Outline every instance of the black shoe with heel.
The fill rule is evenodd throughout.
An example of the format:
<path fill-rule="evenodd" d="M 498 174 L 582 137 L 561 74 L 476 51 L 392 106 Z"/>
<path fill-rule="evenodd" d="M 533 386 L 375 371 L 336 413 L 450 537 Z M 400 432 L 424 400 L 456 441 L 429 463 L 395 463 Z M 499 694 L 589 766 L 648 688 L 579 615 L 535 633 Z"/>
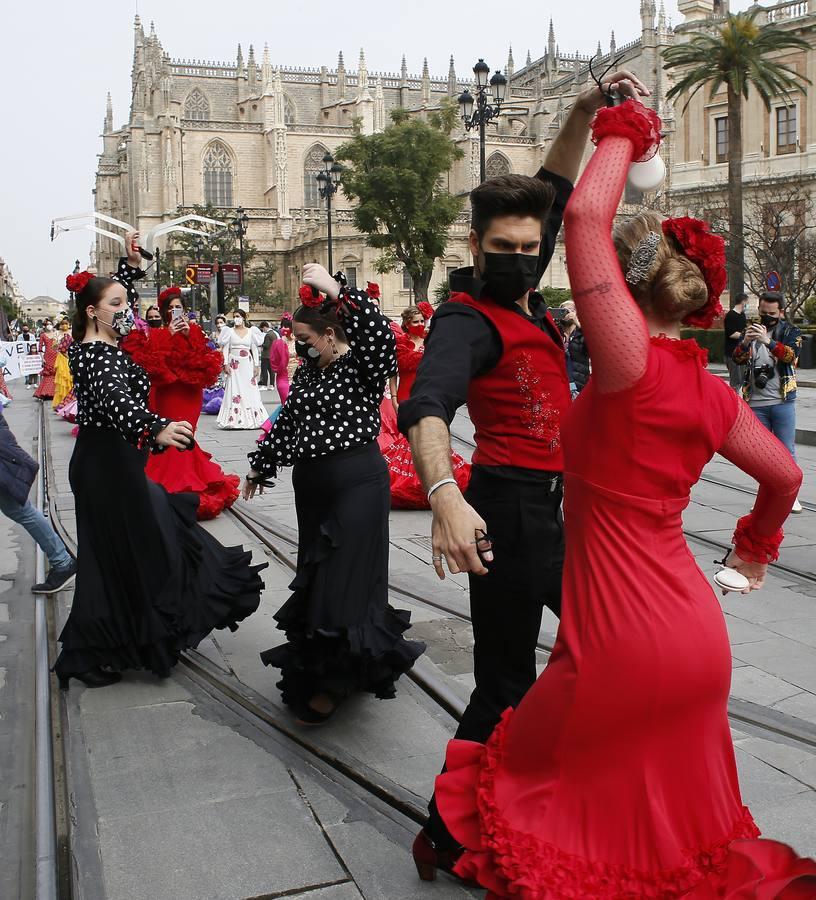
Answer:
<path fill-rule="evenodd" d="M 57 674 L 59 686 L 62 690 L 68 690 L 71 677 L 77 679 L 90 688 L 104 687 L 121 681 L 121 673 L 117 672 L 106 671 L 98 667 L 82 673 L 62 674 Z"/>

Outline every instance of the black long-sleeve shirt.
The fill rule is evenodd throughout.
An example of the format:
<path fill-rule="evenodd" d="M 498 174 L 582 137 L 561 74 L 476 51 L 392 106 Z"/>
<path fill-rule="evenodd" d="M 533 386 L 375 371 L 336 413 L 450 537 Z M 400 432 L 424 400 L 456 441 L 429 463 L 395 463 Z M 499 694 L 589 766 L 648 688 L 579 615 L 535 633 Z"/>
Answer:
<path fill-rule="evenodd" d="M 399 428 L 405 435 L 423 417 L 439 417 L 450 425 L 459 407 L 466 403 L 470 381 L 497 366 L 503 352 L 501 336 L 493 324 L 473 308 L 457 303 L 443 303 L 433 317 L 424 354 L 410 398 L 399 405 L 398 420 Z M 553 254 L 565 207 L 574 187 L 569 181 L 542 168 L 536 176 L 553 184 L 557 195 L 545 226 L 541 250 L 542 258 L 547 266 Z M 562 344 L 560 333 L 546 319 L 547 306 L 540 296 L 533 294 L 530 298 L 530 317 L 517 304 L 512 309 L 550 335 L 560 348 Z M 472 266 L 452 272 L 450 279 L 451 290 L 478 296 L 481 282 L 474 276 Z"/>

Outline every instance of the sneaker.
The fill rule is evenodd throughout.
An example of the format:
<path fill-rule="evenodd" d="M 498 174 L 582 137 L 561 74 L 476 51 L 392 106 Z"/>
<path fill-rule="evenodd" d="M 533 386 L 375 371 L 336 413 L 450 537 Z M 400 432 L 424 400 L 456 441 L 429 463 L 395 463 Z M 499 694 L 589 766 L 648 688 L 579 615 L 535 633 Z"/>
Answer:
<path fill-rule="evenodd" d="M 797 496 L 792 507 L 791 512 L 795 514 L 799 514 L 804 510 Z"/>
<path fill-rule="evenodd" d="M 44 582 L 33 585 L 31 592 L 41 594 L 53 594 L 58 592 L 68 586 L 75 578 L 77 569 L 75 561 L 71 561 L 68 566 L 61 568 L 51 568 Z"/>

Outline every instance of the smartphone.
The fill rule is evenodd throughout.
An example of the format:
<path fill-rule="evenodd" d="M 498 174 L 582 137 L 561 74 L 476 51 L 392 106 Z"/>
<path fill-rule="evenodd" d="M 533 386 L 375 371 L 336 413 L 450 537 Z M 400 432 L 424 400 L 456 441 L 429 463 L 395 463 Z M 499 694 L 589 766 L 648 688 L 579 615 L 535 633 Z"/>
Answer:
<path fill-rule="evenodd" d="M 554 321 L 558 322 L 564 318 L 567 314 L 568 310 L 564 308 L 560 307 L 548 307 L 548 311 L 551 315 Z"/>
<path fill-rule="evenodd" d="M 171 320 L 176 321 L 184 317 L 184 312 L 182 308 L 177 307 L 177 308 L 172 309 L 171 314 Z"/>

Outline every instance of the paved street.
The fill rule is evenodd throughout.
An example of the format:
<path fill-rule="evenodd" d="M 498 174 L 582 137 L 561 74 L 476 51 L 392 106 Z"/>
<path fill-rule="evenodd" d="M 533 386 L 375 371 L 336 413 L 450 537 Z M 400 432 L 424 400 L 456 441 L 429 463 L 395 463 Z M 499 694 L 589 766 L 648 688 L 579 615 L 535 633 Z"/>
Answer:
<path fill-rule="evenodd" d="M 273 897 L 303 894 L 323 900 L 465 897 L 470 893 L 444 877 L 431 886 L 418 883 L 409 852 L 414 824 L 282 734 L 210 692 L 194 671 L 180 665 L 168 680 L 128 672 L 120 685 L 93 692 L 74 682 L 65 699 L 65 735 L 75 864 L 83 898 L 115 900 Z M 723 600 L 734 656 L 733 698 L 765 708 L 778 722 L 816 727 L 816 582 L 782 573 L 771 575 L 762 594 Z M 324 728 L 307 730 L 326 758 L 339 758 L 420 808 L 429 794 L 455 720 L 406 678 L 395 701 L 355 698 Z M 23 795 L 31 791 L 28 754 L 18 752 L 31 730 L 23 698 L 29 696 L 33 561 L 30 541 L 0 519 L 0 713 L 2 771 L 15 759 L 14 788 L 7 780 L 1 795 L 2 827 L 24 855 L 29 821 Z M 816 755 L 800 743 L 751 726 L 733 730 L 744 796 L 764 832 L 812 855 L 816 852 Z M 272 616 L 287 597 L 291 570 L 233 517 L 223 516 L 206 527 L 223 542 L 251 547 L 256 561 L 268 561 L 261 609 L 235 633 L 218 634 L 203 643 L 198 658 L 262 705 L 281 713 L 275 670 L 262 667 L 257 653 L 282 641 Z M 423 667 L 464 701 L 472 685 L 472 638 L 468 622 L 399 595 L 393 604 L 411 610 L 414 635 L 429 644 Z M 464 578 L 454 576 L 439 584 L 429 566 L 429 513 L 396 511 L 392 515 L 392 581 L 464 614 L 468 610 Z M 750 509 L 750 496 L 716 484 L 700 482 L 686 515 L 686 530 L 720 541 L 729 538 L 736 516 Z M 48 412 L 51 493 L 70 536 L 76 523 L 66 474 L 73 443 L 69 427 Z M 212 417 L 201 417 L 198 440 L 228 470 L 243 475 L 254 433 L 218 431 Z M 813 574 L 816 513 L 790 518 L 781 563 Z M 289 469 L 275 488 L 240 508 L 290 529 L 296 527 Z M 29 394 L 18 389 L 7 418 L 25 446 L 31 447 L 37 409 Z M 807 475 L 801 499 L 816 503 L 816 447 L 801 446 L 799 459 Z M 724 483 L 748 486 L 750 481 L 722 460 L 714 460 L 706 474 Z M 706 572 L 714 571 L 714 550 L 693 540 L 690 545 Z M 541 643 L 550 643 L 557 621 L 547 614 L 542 625 Z M 469 438 L 470 421 L 462 414 L 454 424 L 454 433 Z M 65 591 L 58 599 L 58 618 L 65 619 L 72 595 Z"/>

